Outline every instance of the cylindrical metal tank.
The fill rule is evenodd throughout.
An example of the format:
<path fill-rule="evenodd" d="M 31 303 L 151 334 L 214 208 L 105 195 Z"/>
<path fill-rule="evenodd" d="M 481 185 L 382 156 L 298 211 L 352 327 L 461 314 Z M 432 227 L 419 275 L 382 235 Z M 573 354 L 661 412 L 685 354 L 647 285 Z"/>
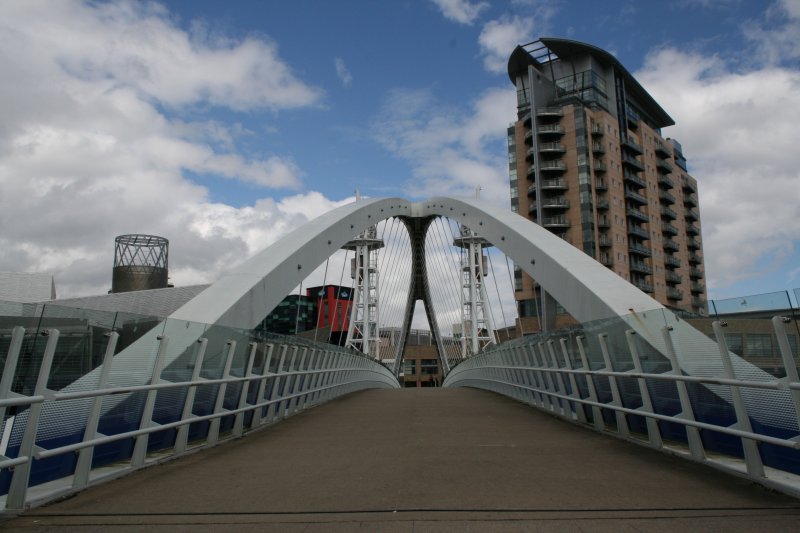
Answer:
<path fill-rule="evenodd" d="M 166 238 L 151 235 L 137 234 L 129 234 L 116 237 L 115 242 L 115 251 L 111 293 L 117 293 L 151 289 L 166 288 L 168 284 L 168 251 L 169 243 Z"/>

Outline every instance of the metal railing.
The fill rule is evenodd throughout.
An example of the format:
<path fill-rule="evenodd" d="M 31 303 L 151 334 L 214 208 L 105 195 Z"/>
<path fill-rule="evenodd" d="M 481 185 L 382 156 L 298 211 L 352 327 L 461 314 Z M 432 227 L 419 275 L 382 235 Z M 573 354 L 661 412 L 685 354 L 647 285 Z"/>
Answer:
<path fill-rule="evenodd" d="M 732 338 L 725 321 L 697 318 L 712 332 L 718 348 L 707 351 L 709 339 L 695 331 L 706 344 L 702 361 L 693 357 L 702 351 L 696 336 L 689 340 L 678 333 L 681 320 L 658 319 L 659 309 L 626 317 L 585 324 L 575 329 L 523 337 L 502 344 L 455 366 L 445 380 L 444 386 L 467 386 L 487 389 L 510 397 L 580 425 L 731 472 L 796 496 L 800 495 L 800 384 L 796 358 L 791 347 L 796 347 L 800 321 L 778 316 L 767 321 L 777 342 L 776 368 L 767 373 L 729 350 L 726 339 Z M 632 326 L 643 323 L 654 337 L 647 341 Z M 753 335 L 763 335 L 764 320 L 753 326 Z"/>
<path fill-rule="evenodd" d="M 400 385 L 391 370 L 378 361 L 334 345 L 315 342 L 311 340 L 205 325 L 206 334 L 187 344 L 176 336 L 172 351 L 168 335 L 158 335 L 149 353 L 133 371 L 126 367 L 122 350 L 116 353 L 121 333 L 109 330 L 101 363 L 86 376 L 59 391 L 48 387 L 66 355 L 59 347 L 61 332 L 57 327 L 40 329 L 32 334 L 20 325 L 11 329 L 0 385 L 0 437 L 0 510 L 18 510 L 71 493 L 130 471 L 243 435 L 340 396 L 367 388 L 396 388 Z M 22 359 L 42 355 L 34 387 L 20 393 L 20 383 L 14 384 Z M 35 348 L 37 336 L 47 340 L 40 355 Z M 163 320 L 156 329 L 167 329 Z M 186 323 L 185 331 L 198 325 Z"/>

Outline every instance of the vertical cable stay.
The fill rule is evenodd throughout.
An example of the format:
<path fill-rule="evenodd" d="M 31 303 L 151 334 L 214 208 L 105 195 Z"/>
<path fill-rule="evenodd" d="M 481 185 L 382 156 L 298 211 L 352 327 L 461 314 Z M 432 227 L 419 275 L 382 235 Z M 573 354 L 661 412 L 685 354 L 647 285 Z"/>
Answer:
<path fill-rule="evenodd" d="M 349 251 L 345 249 L 344 257 L 340 279 L 337 289 L 336 300 L 338 301 L 341 296 L 341 291 L 345 269 L 347 264 L 347 259 Z M 333 324 L 329 324 L 328 344 L 332 343 L 331 342 L 333 330 Z M 345 317 L 349 316 L 348 314 L 352 305 L 349 305 L 347 309 L 348 313 L 345 313 Z M 334 316 L 334 321 L 336 318 Z"/>
<path fill-rule="evenodd" d="M 507 269 L 511 285 L 512 294 L 516 293 L 516 288 L 515 281 L 511 272 L 508 255 L 505 256 Z M 515 307 L 517 315 L 517 321 L 519 324 L 519 335 L 520 337 L 524 336 L 524 332 L 518 306 L 516 303 Z"/>
<path fill-rule="evenodd" d="M 323 292 L 327 283 L 327 276 L 330 259 L 330 255 L 326 260 L 322 286 L 323 286 Z M 316 343 L 319 329 L 319 317 L 317 316 L 315 325 L 314 330 L 314 340 Z M 319 295 L 314 296 L 316 302 L 316 296 Z M 318 314 L 320 311 L 318 308 Z"/>
<path fill-rule="evenodd" d="M 441 271 L 440 278 L 446 282 L 450 281 L 452 277 L 447 275 L 449 270 L 446 265 L 446 256 L 451 254 L 451 248 L 443 241 L 441 231 L 442 217 L 438 217 L 438 220 L 434 221 L 432 234 L 431 245 L 435 250 L 438 244 L 439 253 L 435 255 L 435 260 Z M 444 282 L 441 286 L 437 286 L 439 293 L 444 295 L 440 297 L 440 305 L 439 307 L 442 318 L 448 317 L 451 311 L 448 307 L 450 307 L 450 303 L 457 301 L 453 292 L 445 290 L 446 285 Z M 448 318 L 448 324 L 453 325 L 453 318 Z M 457 310 L 457 305 L 453 310 Z"/>
<path fill-rule="evenodd" d="M 489 261 L 490 269 L 492 272 L 493 283 L 494 283 L 498 299 L 498 304 L 500 307 L 501 313 L 503 320 L 504 328 L 506 331 L 507 340 L 511 340 L 510 334 L 508 330 L 508 326 L 502 300 L 500 294 L 498 282 L 496 274 L 493 265 L 492 256 L 492 252 L 487 253 Z"/>

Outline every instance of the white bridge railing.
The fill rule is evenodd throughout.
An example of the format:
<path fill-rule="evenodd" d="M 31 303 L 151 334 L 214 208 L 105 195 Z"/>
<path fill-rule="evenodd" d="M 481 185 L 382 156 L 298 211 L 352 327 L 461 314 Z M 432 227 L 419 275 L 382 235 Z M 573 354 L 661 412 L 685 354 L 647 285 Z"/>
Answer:
<path fill-rule="evenodd" d="M 119 334 L 115 331 L 108 332 L 102 363 L 93 372 L 96 377 L 92 387 L 48 389 L 48 382 L 57 372 L 60 332 L 58 328 L 34 329 L 45 341 L 35 384 L 27 393 L 13 392 L 23 345 L 36 347 L 36 338 L 23 327 L 13 327 L 0 381 L 0 437 L 0 510 L 18 510 L 58 497 L 146 466 L 255 431 L 311 407 L 358 390 L 378 387 L 393 388 L 400 387 L 392 371 L 374 360 L 334 346 L 294 337 L 244 337 L 240 331 L 231 330 L 231 337 L 223 340 L 224 331 L 215 330 L 214 369 L 209 377 L 209 338 L 201 337 L 189 349 L 178 370 L 166 368 L 169 337 L 159 335 L 155 354 L 147 359 L 143 384 L 110 386 Z M 174 375 L 186 376 L 175 381 Z"/>
<path fill-rule="evenodd" d="M 781 491 L 800 497 L 800 381 L 791 345 L 797 346 L 796 335 L 787 336 L 786 325 L 791 320 L 776 316 L 770 321 L 760 321 L 759 334 L 763 336 L 766 322 L 773 330 L 765 334 L 777 340 L 775 377 L 757 369 L 747 377 L 737 376 L 737 370 L 750 365 L 729 351 L 726 341 L 726 322 L 713 321 L 713 329 L 719 348 L 719 361 L 703 363 L 705 367 L 720 371 L 688 376 L 679 363 L 693 355 L 679 352 L 682 344 L 668 324 L 661 327 L 665 358 L 645 342 L 623 321 L 617 320 L 574 330 L 534 335 L 506 342 L 455 366 L 445 379 L 444 386 L 466 386 L 486 389 L 515 399 L 572 422 L 743 476 Z"/>

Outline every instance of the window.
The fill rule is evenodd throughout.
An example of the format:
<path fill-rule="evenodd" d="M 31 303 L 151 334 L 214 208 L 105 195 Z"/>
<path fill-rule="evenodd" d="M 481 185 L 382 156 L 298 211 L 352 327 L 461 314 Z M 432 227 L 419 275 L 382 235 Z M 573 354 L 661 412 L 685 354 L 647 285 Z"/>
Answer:
<path fill-rule="evenodd" d="M 726 342 L 729 350 L 730 351 L 738 355 L 743 355 L 742 348 L 742 334 L 738 333 L 725 333 L 724 336 Z"/>
<path fill-rule="evenodd" d="M 404 360 L 404 367 L 403 365 L 404 370 L 404 374 L 407 375 L 411 376 L 415 375 L 416 369 L 416 361 L 414 360 Z"/>
<path fill-rule="evenodd" d="M 422 359 L 420 362 L 420 373 L 423 375 L 433 375 L 438 373 L 438 364 L 436 359 Z"/>
<path fill-rule="evenodd" d="M 745 356 L 769 356 L 773 355 L 771 334 L 748 334 L 745 343 Z"/>

